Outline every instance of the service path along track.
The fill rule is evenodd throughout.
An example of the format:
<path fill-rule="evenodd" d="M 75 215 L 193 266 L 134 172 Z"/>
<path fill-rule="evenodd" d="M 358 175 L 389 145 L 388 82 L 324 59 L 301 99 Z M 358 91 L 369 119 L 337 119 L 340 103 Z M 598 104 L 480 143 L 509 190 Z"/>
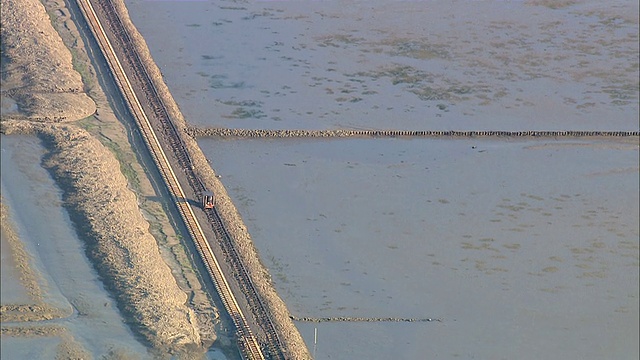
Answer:
<path fill-rule="evenodd" d="M 264 307 L 238 257 L 229 236 L 215 211 L 207 211 L 217 235 L 221 237 L 222 248 L 229 260 L 242 289 L 245 300 L 251 308 L 251 321 L 265 332 L 263 344 L 259 343 L 228 282 L 200 225 L 167 155 L 166 149 L 184 171 L 190 185 L 200 196 L 205 189 L 194 173 L 189 156 L 154 87 L 127 34 L 110 2 L 98 2 L 95 9 L 90 0 L 78 0 L 77 2 L 95 38 L 101 49 L 106 61 L 152 157 L 172 197 L 177 209 L 214 284 L 226 311 L 235 326 L 239 350 L 244 359 L 277 359 L 284 358 L 279 341 L 268 312 Z M 118 56 L 110 39 L 98 17 L 97 10 L 107 23 L 110 32 L 116 34 L 121 41 L 117 44 L 120 54 L 125 54 L 122 63 Z M 162 133 L 159 138 L 147 114 L 148 110 Z M 145 105 L 141 104 L 140 99 L 133 87 L 143 92 Z"/>

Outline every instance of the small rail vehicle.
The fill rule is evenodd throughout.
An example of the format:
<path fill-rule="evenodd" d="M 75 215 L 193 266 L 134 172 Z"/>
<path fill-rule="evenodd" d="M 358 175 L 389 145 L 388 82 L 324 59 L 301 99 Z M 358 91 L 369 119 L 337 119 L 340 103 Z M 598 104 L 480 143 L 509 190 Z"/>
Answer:
<path fill-rule="evenodd" d="M 203 209 L 210 209 L 214 208 L 215 204 L 215 198 L 213 192 L 209 191 L 207 191 L 203 193 L 202 201 L 202 205 Z"/>

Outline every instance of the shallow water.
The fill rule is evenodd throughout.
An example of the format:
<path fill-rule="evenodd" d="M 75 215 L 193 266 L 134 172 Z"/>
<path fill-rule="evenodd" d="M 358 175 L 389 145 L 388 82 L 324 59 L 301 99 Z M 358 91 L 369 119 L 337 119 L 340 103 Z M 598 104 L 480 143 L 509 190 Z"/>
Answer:
<path fill-rule="evenodd" d="M 0 288 L 0 304 L 4 305 L 29 302 L 30 298 L 26 289 L 23 284 L 19 281 L 21 275 L 17 268 L 14 259 L 14 253 L 8 243 L 5 232 L 4 226 L 0 231 L 0 282 L 2 285 Z M 3 189 L 2 194 L 6 193 Z"/>
<path fill-rule="evenodd" d="M 97 358 L 112 351 L 145 357 L 147 352 L 124 323 L 111 296 L 105 290 L 96 273 L 85 254 L 83 241 L 77 236 L 66 212 L 62 206 L 61 193 L 47 172 L 40 165 L 44 150 L 37 138 L 25 136 L 2 136 L 2 196 L 9 207 L 17 232 L 32 260 L 29 265 L 40 275 L 44 302 L 68 312 L 70 316 L 50 322 L 67 328 L 75 340 Z M 3 353 L 9 358 L 23 353 L 23 339 L 15 339 L 6 342 L 3 336 Z"/>
<path fill-rule="evenodd" d="M 285 302 L 295 316 L 328 316 L 442 318 L 442 322 L 414 323 L 297 323 L 301 334 L 318 359 L 461 358 L 510 359 L 564 358 L 569 359 L 638 358 L 638 145 L 604 140 L 417 139 L 233 140 L 197 140 L 233 198 Z M 148 45 L 188 123 L 199 126 L 272 129 L 529 130 L 638 130 L 638 3 L 630 1 L 585 1 L 566 7 L 536 6 L 524 1 L 364 1 L 252 1 L 239 3 L 230 1 L 127 1 L 129 13 Z M 318 343 L 314 351 L 314 328 L 318 328 Z"/>
<path fill-rule="evenodd" d="M 317 359 L 461 358 L 550 359 L 638 358 L 638 145 L 601 140 L 414 139 L 262 140 L 223 141 L 200 138 L 199 143 L 232 196 L 282 296 L 294 316 L 327 316 L 442 318 L 442 322 L 414 323 L 296 323 L 302 335 Z M 585 2 L 557 9 L 520 2 L 484 1 L 353 2 L 333 1 L 225 2 L 146 2 L 126 1 L 133 21 L 147 41 L 152 54 L 189 124 L 235 128 L 302 129 L 350 128 L 420 130 L 638 130 L 638 38 L 637 1 Z M 318 331 L 318 346 L 313 345 L 315 327 Z"/>
<path fill-rule="evenodd" d="M 56 356 L 56 349 L 60 342 L 60 338 L 56 337 L 23 338 L 16 337 L 2 336 L 2 345 L 0 348 L 0 357 L 4 359 L 54 359 Z"/>
<path fill-rule="evenodd" d="M 219 141 L 200 139 L 199 143 L 228 187 L 281 294 L 294 315 L 302 317 L 360 317 L 441 318 L 442 322 L 417 323 L 297 324 L 311 350 L 314 326 L 320 331 L 318 358 L 409 358 L 423 354 L 448 357 L 479 358 L 534 358 L 554 356 L 570 359 L 637 356 L 638 316 L 638 145 L 600 141 L 522 141 L 361 139 L 322 141 Z"/>
<path fill-rule="evenodd" d="M 17 113 L 19 109 L 18 108 L 17 103 L 13 100 L 9 98 L 4 96 L 0 96 L 0 107 L 2 111 L 3 114 L 10 114 Z"/>

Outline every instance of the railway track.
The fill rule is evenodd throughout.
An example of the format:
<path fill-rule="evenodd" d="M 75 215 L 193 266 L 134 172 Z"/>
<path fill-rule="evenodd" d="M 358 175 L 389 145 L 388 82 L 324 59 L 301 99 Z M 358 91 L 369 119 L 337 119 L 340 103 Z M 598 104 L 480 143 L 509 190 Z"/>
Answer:
<path fill-rule="evenodd" d="M 222 248 L 226 257 L 233 259 L 231 262 L 238 265 L 234 272 L 239 279 L 244 280 L 239 282 L 244 293 L 257 293 L 251 281 L 246 281 L 243 279 L 249 279 L 249 275 L 243 266 L 235 247 L 231 242 L 231 237 L 228 233 L 217 211 L 213 210 L 206 211 L 209 221 L 213 226 L 220 239 L 225 243 Z M 265 339 L 263 342 L 263 350 L 269 357 L 269 359 L 286 359 L 282 351 L 283 347 L 282 343 L 278 336 L 277 332 L 265 305 L 260 300 L 259 296 L 252 296 L 247 298 L 249 304 L 255 317 L 258 318 L 269 331 L 265 331 Z"/>
<path fill-rule="evenodd" d="M 184 172 L 189 185 L 200 198 L 206 188 L 194 173 L 191 160 L 178 132 L 158 94 L 149 76 L 113 6 L 110 1 L 99 1 L 95 5 L 89 0 L 77 0 L 78 5 L 94 36 L 101 49 L 106 61 L 150 153 L 173 199 L 177 209 L 214 284 L 219 297 L 236 330 L 239 351 L 244 359 L 285 359 L 283 348 L 267 308 L 262 302 L 220 217 L 215 209 L 208 210 L 206 214 L 219 242 L 220 246 L 238 284 L 250 310 L 249 318 L 245 316 L 200 225 L 171 164 L 173 159 Z M 258 340 L 251 328 L 249 320 L 262 330 L 262 342 Z M 103 27 L 100 18 L 104 19 L 108 30 Z M 118 53 L 114 48 L 113 41 L 118 48 Z"/>

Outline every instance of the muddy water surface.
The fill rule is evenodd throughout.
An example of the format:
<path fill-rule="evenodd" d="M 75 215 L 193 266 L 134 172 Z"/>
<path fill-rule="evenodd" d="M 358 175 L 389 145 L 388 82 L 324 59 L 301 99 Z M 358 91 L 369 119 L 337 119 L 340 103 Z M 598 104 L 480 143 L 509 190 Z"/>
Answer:
<path fill-rule="evenodd" d="M 637 357 L 638 317 L 638 144 L 601 141 L 539 141 L 362 139 L 322 141 L 220 141 L 200 139 L 200 143 L 228 187 L 287 305 L 299 317 L 385 317 L 442 319 L 442 322 L 406 323 L 298 323 L 311 350 L 316 326 L 318 330 L 317 358 L 347 359 L 430 358 L 535 358 L 560 357 L 570 359 L 629 358 Z"/>

